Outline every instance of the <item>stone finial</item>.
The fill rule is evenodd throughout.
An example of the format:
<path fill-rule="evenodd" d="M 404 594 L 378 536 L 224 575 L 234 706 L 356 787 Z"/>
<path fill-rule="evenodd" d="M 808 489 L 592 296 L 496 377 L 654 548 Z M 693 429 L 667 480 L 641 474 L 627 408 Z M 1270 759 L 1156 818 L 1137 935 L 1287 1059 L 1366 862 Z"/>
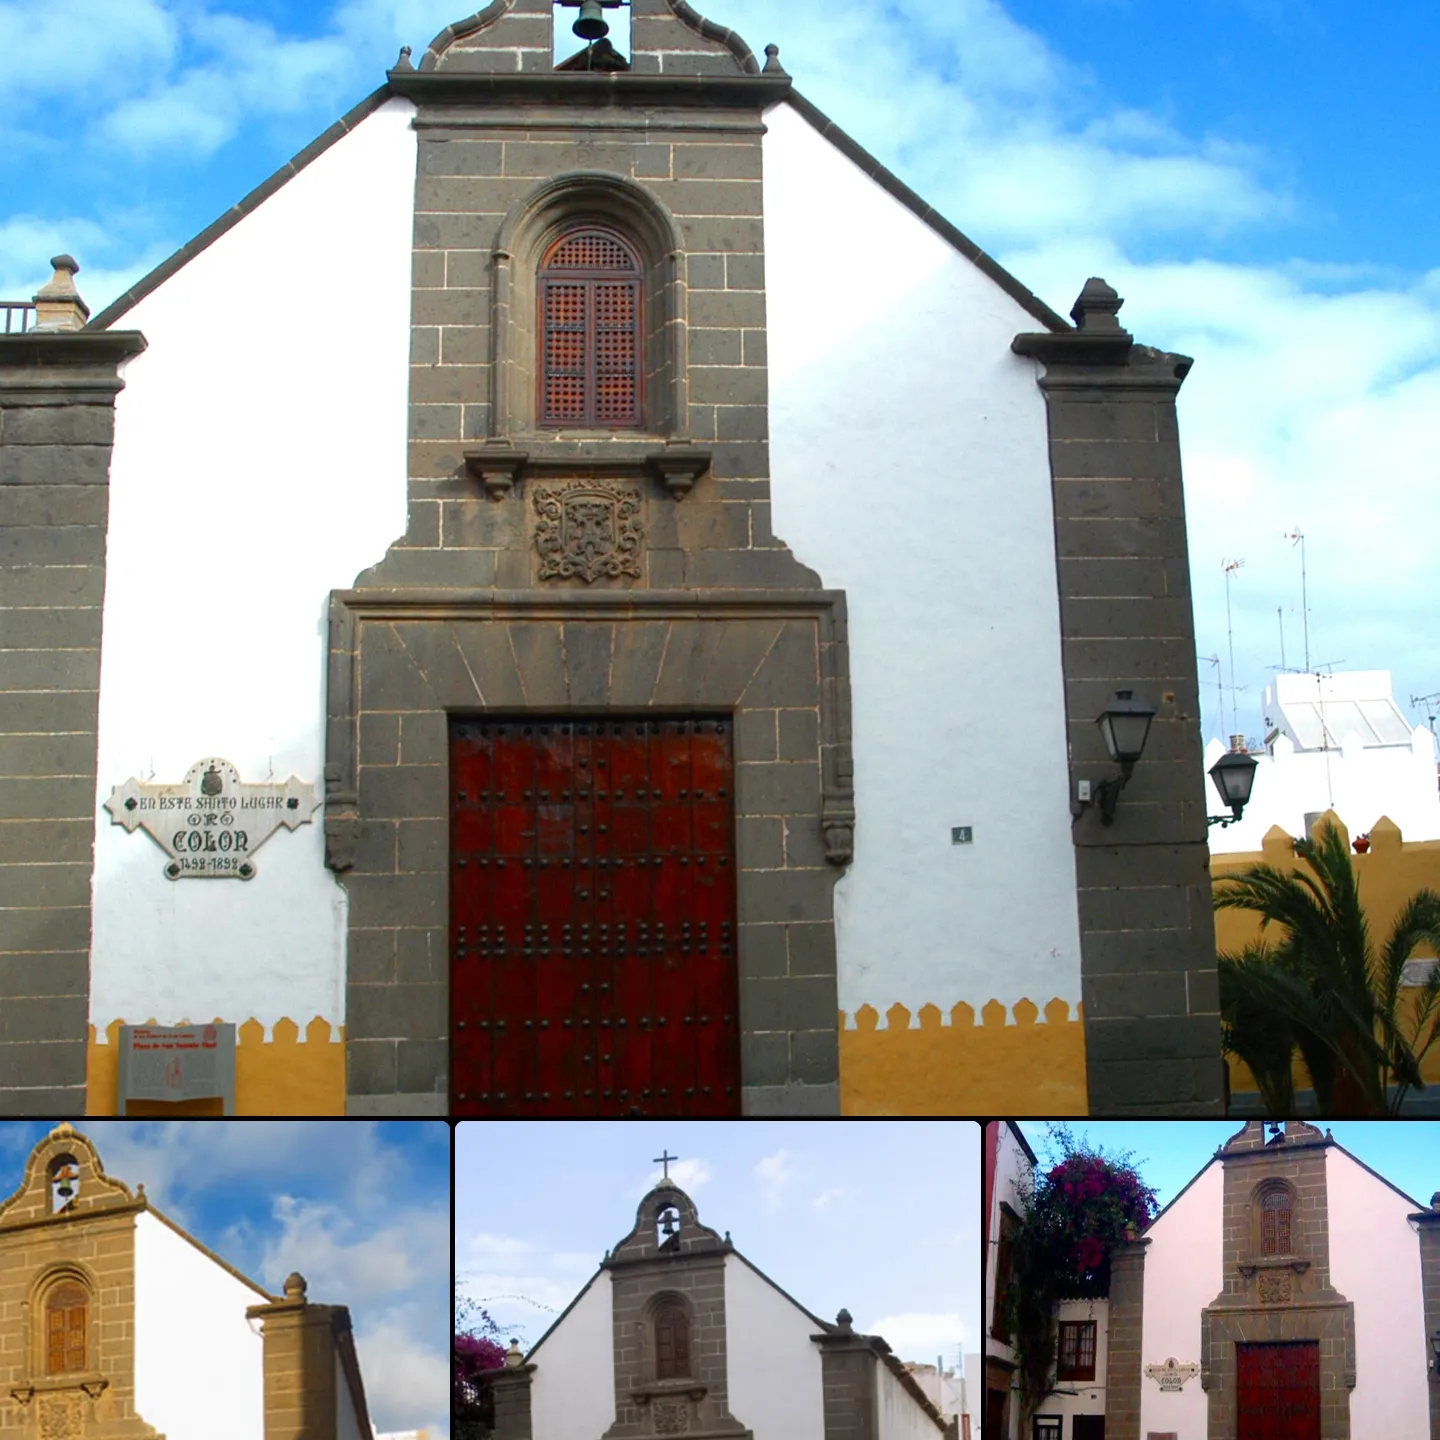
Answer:
<path fill-rule="evenodd" d="M 52 1140 L 67 1140 L 73 1138 L 77 1133 L 69 1121 L 62 1121 L 59 1125 L 52 1130 L 48 1138 Z"/>
<path fill-rule="evenodd" d="M 89 308 L 81 298 L 73 280 L 80 267 L 73 257 L 66 253 L 52 258 L 51 263 L 54 268 L 52 279 L 35 294 L 36 316 L 35 329 L 43 331 L 76 331 L 83 328 L 90 314 Z"/>
<path fill-rule="evenodd" d="M 1125 302 L 1115 290 L 1100 277 L 1091 277 L 1086 283 L 1072 309 L 1071 316 L 1080 330 L 1091 332 L 1125 333 L 1118 322 L 1118 312 Z"/>
<path fill-rule="evenodd" d="M 506 1352 L 505 1361 L 507 1368 L 518 1368 L 524 1364 L 524 1356 L 518 1344 L 518 1339 L 512 1338 L 509 1348 Z"/>
<path fill-rule="evenodd" d="M 292 1272 L 286 1279 L 283 1286 L 285 1298 L 292 1301 L 306 1301 L 307 1283 L 304 1277 L 298 1272 Z"/>
<path fill-rule="evenodd" d="M 407 45 L 401 47 L 398 58 L 393 68 L 397 72 L 412 72 L 414 68 L 411 58 L 413 48 Z"/>
<path fill-rule="evenodd" d="M 841 1334 L 853 1334 L 853 1318 L 848 1309 L 842 1308 L 838 1313 L 836 1322 Z"/>
<path fill-rule="evenodd" d="M 772 43 L 765 46 L 766 62 L 762 73 L 784 75 L 788 73 L 784 68 L 779 59 L 780 48 L 777 44 Z"/>
<path fill-rule="evenodd" d="M 1430 1205 L 1431 1211 L 1440 1212 L 1440 1190 L 1432 1194 Z"/>

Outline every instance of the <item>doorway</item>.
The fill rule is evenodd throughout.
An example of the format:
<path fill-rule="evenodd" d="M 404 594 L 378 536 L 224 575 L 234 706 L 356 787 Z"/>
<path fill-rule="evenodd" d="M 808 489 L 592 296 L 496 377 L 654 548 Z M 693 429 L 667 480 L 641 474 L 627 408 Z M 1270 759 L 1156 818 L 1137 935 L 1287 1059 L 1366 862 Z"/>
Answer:
<path fill-rule="evenodd" d="M 1320 1440 L 1319 1342 L 1293 1342 L 1237 1344 L 1237 1440 Z"/>
<path fill-rule="evenodd" d="M 450 977 L 452 1113 L 497 1116 L 719 1116 L 740 1114 L 733 727 L 729 715 L 678 718 L 454 719 L 451 723 Z"/>

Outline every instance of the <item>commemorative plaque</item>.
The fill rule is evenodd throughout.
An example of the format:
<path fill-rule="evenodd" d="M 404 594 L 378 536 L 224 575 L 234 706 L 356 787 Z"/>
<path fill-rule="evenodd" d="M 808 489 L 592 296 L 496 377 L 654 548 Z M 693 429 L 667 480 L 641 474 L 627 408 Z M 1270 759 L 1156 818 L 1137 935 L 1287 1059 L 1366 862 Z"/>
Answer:
<path fill-rule="evenodd" d="M 118 1061 L 118 1112 L 124 1115 L 131 1100 L 173 1102 L 201 1099 L 221 1099 L 225 1116 L 234 1114 L 236 1026 L 232 1022 L 190 1026 L 121 1025 Z"/>
<path fill-rule="evenodd" d="M 131 833 L 142 827 L 171 858 L 163 870 L 167 878 L 235 878 L 247 881 L 255 876 L 254 852 L 281 827 L 292 830 L 310 821 L 322 801 L 313 784 L 292 776 L 283 782 L 243 783 L 234 765 L 220 758 L 198 760 L 179 784 L 148 784 L 133 778 L 114 788 L 105 806 L 114 821 Z"/>
<path fill-rule="evenodd" d="M 1193 1363 L 1180 1363 L 1173 1357 L 1168 1357 L 1164 1364 L 1144 1366 L 1146 1376 L 1156 1381 L 1162 1392 L 1181 1392 L 1186 1382 L 1192 1379 L 1200 1373 L 1200 1365 Z"/>

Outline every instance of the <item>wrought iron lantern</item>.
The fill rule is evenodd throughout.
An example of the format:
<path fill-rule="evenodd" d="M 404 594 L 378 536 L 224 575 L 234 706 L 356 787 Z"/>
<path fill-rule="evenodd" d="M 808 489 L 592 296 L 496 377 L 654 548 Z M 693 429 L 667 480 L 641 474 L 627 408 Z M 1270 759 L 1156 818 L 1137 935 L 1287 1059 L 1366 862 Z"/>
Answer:
<path fill-rule="evenodd" d="M 1243 749 L 1243 741 L 1238 746 L 1232 742 L 1232 749 L 1219 758 L 1209 773 L 1224 803 L 1231 808 L 1231 817 L 1213 816 L 1208 818 L 1208 825 L 1219 825 L 1224 828 L 1241 819 L 1244 810 L 1250 799 L 1258 761 Z"/>
<path fill-rule="evenodd" d="M 1117 691 L 1096 722 L 1110 756 L 1121 768 L 1121 775 L 1098 782 L 1091 797 L 1089 782 L 1081 782 L 1080 797 L 1072 808 L 1077 817 L 1091 803 L 1099 805 L 1102 824 L 1112 825 L 1118 798 L 1143 752 L 1156 711 L 1155 707 L 1128 690 Z"/>

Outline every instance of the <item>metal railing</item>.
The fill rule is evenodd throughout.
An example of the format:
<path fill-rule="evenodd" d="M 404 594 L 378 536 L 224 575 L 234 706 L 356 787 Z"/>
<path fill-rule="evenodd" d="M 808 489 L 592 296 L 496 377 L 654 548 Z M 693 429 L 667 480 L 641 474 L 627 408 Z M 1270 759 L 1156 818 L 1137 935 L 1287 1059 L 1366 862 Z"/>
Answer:
<path fill-rule="evenodd" d="M 36 306 L 32 301 L 0 301 L 0 314 L 3 314 L 3 334 L 25 334 L 34 327 Z"/>

